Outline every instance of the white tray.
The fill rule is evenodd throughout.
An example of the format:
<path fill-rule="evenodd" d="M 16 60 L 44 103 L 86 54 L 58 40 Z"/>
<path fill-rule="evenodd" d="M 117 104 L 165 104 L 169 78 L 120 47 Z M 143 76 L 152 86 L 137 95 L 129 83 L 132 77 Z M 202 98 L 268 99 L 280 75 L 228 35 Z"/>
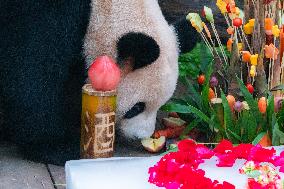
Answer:
<path fill-rule="evenodd" d="M 65 166 L 67 189 L 151 189 L 158 188 L 153 185 L 148 183 L 148 168 L 154 165 L 161 157 L 157 156 L 152 157 L 142 158 L 111 158 L 107 159 L 85 160 L 68 161 Z M 232 168 L 222 168 L 216 167 L 216 157 L 214 157 L 199 166 L 200 168 L 206 171 L 206 176 L 214 180 L 215 179 L 221 182 L 226 181 L 235 185 L 237 189 L 244 189 L 248 177 L 239 174 L 238 170 L 243 164 L 245 160 L 237 160 L 235 164 Z M 275 147 L 278 153 L 284 150 L 284 146 L 280 147 Z M 281 174 L 281 175 L 284 180 L 284 174 Z"/>

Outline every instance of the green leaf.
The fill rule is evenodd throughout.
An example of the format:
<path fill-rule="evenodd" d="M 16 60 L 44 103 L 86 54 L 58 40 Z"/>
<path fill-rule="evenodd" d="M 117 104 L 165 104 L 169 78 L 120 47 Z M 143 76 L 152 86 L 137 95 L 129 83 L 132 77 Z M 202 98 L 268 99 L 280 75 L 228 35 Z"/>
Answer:
<path fill-rule="evenodd" d="M 186 78 L 186 83 L 188 90 L 189 94 L 190 92 L 189 98 L 191 98 L 195 103 L 198 107 L 199 108 L 201 109 L 201 102 L 202 100 L 200 94 L 196 89 L 192 83 L 187 79 Z"/>
<path fill-rule="evenodd" d="M 271 91 L 280 91 L 278 90 L 283 91 L 284 91 L 284 85 L 279 85 L 271 89 Z"/>
<path fill-rule="evenodd" d="M 170 112 L 185 113 L 191 113 L 195 115 L 195 116 L 208 123 L 209 125 L 210 121 L 210 118 L 198 109 L 190 105 L 184 106 L 186 105 L 174 104 L 168 104 L 164 105 L 161 109 L 164 111 Z"/>
<path fill-rule="evenodd" d="M 238 141 L 240 138 L 240 136 L 238 140 L 234 135 L 236 134 L 231 131 L 234 130 L 233 125 L 232 117 L 232 113 L 228 102 L 226 97 L 222 90 L 221 89 L 221 94 L 222 102 L 224 109 L 224 127 L 227 138 L 233 142 L 234 143 L 236 142 L 236 138 Z"/>
<path fill-rule="evenodd" d="M 240 142 L 241 141 L 241 137 L 234 132 L 229 129 L 227 129 L 227 130 L 234 138 Z"/>
<path fill-rule="evenodd" d="M 209 97 L 208 99 L 209 90 L 210 84 L 209 86 L 210 80 L 210 78 L 213 72 L 212 65 L 212 61 L 208 66 L 208 71 L 206 73 L 206 80 L 201 93 L 202 103 L 204 112 L 208 112 L 209 110 Z"/>
<path fill-rule="evenodd" d="M 277 146 L 284 144 L 284 132 L 283 132 L 279 129 L 279 125 L 278 122 L 276 122 L 273 128 L 272 141 L 272 145 Z"/>
<path fill-rule="evenodd" d="M 224 109 L 224 125 L 225 129 L 229 128 L 229 129 L 233 128 L 232 114 L 229 104 L 225 95 L 221 89 L 221 94 L 222 102 Z"/>
<path fill-rule="evenodd" d="M 254 139 L 252 143 L 253 145 L 257 145 L 261 140 L 265 134 L 268 134 L 265 132 L 260 132 L 262 133 L 258 134 L 258 136 Z"/>
<path fill-rule="evenodd" d="M 274 96 L 272 95 L 270 95 L 268 99 L 267 112 L 266 110 L 267 114 L 267 124 L 268 122 L 267 127 L 269 128 L 267 128 L 269 131 L 269 133 L 272 133 L 272 116 L 275 115 L 274 108 Z"/>
<path fill-rule="evenodd" d="M 265 122 L 264 121 L 260 112 L 258 108 L 258 104 L 257 103 L 254 99 L 253 97 L 249 92 L 246 87 L 241 80 L 237 77 L 237 80 L 241 91 L 250 108 L 250 111 L 253 115 L 256 120 L 257 124 L 261 126 L 263 126 Z"/>
<path fill-rule="evenodd" d="M 198 119 L 193 120 L 190 124 L 188 124 L 182 133 L 180 137 L 182 139 L 186 138 L 186 135 L 199 124 L 197 123 L 200 123 L 200 120 Z"/>
<path fill-rule="evenodd" d="M 252 112 L 247 112 L 247 117 L 243 119 L 245 119 L 245 123 L 244 124 L 247 128 L 247 133 L 248 141 L 246 141 L 250 143 L 256 138 L 257 134 L 257 130 L 258 126 L 256 120 L 252 114 L 250 113 Z"/>
<path fill-rule="evenodd" d="M 169 149 L 165 152 L 159 155 L 163 156 L 171 152 L 177 152 L 178 150 L 178 149 L 177 145 L 175 145 L 171 144 L 169 147 Z"/>

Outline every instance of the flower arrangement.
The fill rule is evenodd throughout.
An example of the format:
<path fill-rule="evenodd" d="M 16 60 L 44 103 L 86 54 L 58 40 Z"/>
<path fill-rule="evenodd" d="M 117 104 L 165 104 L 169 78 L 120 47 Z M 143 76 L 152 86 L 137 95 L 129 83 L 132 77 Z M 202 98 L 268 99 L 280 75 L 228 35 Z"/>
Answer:
<path fill-rule="evenodd" d="M 205 6 L 202 12 L 202 17 L 197 13 L 189 13 L 187 19 L 200 35 L 208 49 L 202 51 L 199 44 L 199 51 L 194 50 L 195 54 L 202 52 L 202 58 L 198 58 L 189 53 L 180 57 L 181 72 L 180 79 L 188 88 L 188 94 L 181 98 L 175 99 L 174 97 L 171 102 L 161 108 L 162 110 L 170 112 L 177 112 L 181 118 L 189 123 L 186 130 L 187 132 L 195 128 L 207 135 L 202 142 L 209 142 L 216 143 L 223 139 L 228 139 L 235 143 L 246 143 L 261 144 L 265 146 L 284 144 L 284 110 L 283 103 L 284 75 L 283 68 L 279 66 L 281 62 L 284 50 L 284 46 L 276 48 L 278 40 L 284 44 L 284 39 L 280 37 L 283 32 L 282 23 L 277 26 L 274 18 L 274 14 L 283 12 L 283 2 L 274 0 L 270 1 L 259 1 L 245 0 L 245 8 L 244 12 L 236 6 L 234 0 L 217 0 L 216 4 L 225 18 L 228 28 L 227 32 L 230 37 L 227 44 L 227 50 L 230 51 L 230 58 L 228 58 L 226 50 L 222 44 L 214 23 L 214 16 L 211 9 Z M 195 66 L 189 62 L 196 60 L 202 62 Z M 252 18 L 248 8 L 254 13 Z M 273 38 L 273 41 L 269 40 L 269 36 Z M 186 64 L 188 64 L 188 69 L 186 69 Z M 276 2 L 280 3 L 275 6 Z M 262 11 L 265 16 L 261 15 Z M 207 63 L 212 60 L 211 64 Z M 211 28 L 207 27 L 209 24 Z M 185 132 L 182 137 L 187 133 Z"/>
<path fill-rule="evenodd" d="M 284 172 L 284 152 L 277 156 L 274 148 L 265 148 L 261 146 L 279 145 L 284 144 L 284 108 L 283 104 L 284 76 L 284 21 L 284 2 L 280 0 L 259 1 L 251 0 L 244 0 L 244 11 L 238 8 L 234 0 L 217 0 L 216 4 L 224 17 L 228 26 L 227 32 L 229 36 L 226 49 L 222 44 L 214 23 L 214 16 L 212 10 L 205 6 L 201 12 L 201 16 L 197 13 L 189 13 L 186 18 L 200 35 L 204 43 L 196 46 L 200 49 L 194 49 L 192 53 L 180 56 L 180 81 L 187 86 L 189 93 L 180 98 L 173 98 L 169 103 L 162 107 L 164 111 L 177 113 L 179 118 L 188 122 L 180 138 L 188 138 L 188 133 L 195 128 L 204 134 L 198 142 L 213 143 L 218 145 L 212 150 L 201 144 L 188 139 L 180 141 L 176 145 L 170 145 L 170 152 L 163 156 L 159 162 L 149 169 L 149 182 L 157 186 L 169 189 L 179 189 L 198 188 L 203 189 L 220 188 L 231 189 L 236 188 L 232 183 L 213 180 L 205 176 L 205 171 L 199 167 L 206 159 L 217 158 L 216 167 L 233 167 L 237 159 L 243 159 L 247 161 L 240 169 L 240 174 L 247 175 L 247 189 L 283 189 L 284 187 L 278 172 Z M 197 52 L 203 56 L 196 56 Z M 230 58 L 227 56 L 230 51 Z M 203 48 L 204 44 L 207 48 Z"/>
<path fill-rule="evenodd" d="M 237 159 L 244 159 L 248 161 L 240 169 L 240 174 L 246 174 L 249 176 L 247 189 L 267 188 L 272 189 L 272 184 L 275 189 L 283 189 L 283 185 L 276 169 L 268 164 L 262 164 L 265 162 L 269 163 L 274 166 L 280 168 L 280 171 L 284 172 L 284 152 L 277 156 L 274 149 L 267 149 L 249 144 L 242 144 L 235 146 L 229 141 L 225 140 L 221 141 L 213 151 L 202 144 L 198 144 L 191 140 L 182 140 L 177 145 L 177 152 L 171 152 L 163 156 L 158 163 L 149 169 L 149 182 L 159 187 L 163 187 L 169 189 L 189 189 L 193 188 L 198 189 L 211 189 L 216 188 L 221 189 L 234 189 L 235 186 L 227 182 L 221 183 L 215 180 L 213 181 L 205 176 L 205 172 L 199 168 L 199 165 L 204 162 L 205 159 L 209 159 L 214 156 L 218 157 L 217 167 L 232 167 Z M 260 185 L 264 187 L 258 187 Z"/>

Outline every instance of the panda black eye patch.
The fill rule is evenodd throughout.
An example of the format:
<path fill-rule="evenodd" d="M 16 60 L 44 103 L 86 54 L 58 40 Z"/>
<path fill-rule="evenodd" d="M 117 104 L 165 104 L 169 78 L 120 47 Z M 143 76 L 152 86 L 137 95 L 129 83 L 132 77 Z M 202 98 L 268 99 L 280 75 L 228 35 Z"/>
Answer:
<path fill-rule="evenodd" d="M 144 111 L 145 109 L 145 103 L 143 102 L 139 102 L 135 104 L 124 116 L 125 119 L 130 119 L 138 115 Z"/>
<path fill-rule="evenodd" d="M 118 40 L 117 45 L 118 62 L 123 64 L 123 60 L 124 61 L 128 59 L 132 59 L 133 61 L 132 66 L 133 70 L 137 69 L 142 68 L 152 63 L 156 60 L 157 60 L 160 55 L 160 48 L 156 41 L 151 37 L 147 35 L 142 33 L 137 33 L 131 32 L 124 35 Z M 123 65 L 119 65 L 122 66 L 123 68 Z"/>

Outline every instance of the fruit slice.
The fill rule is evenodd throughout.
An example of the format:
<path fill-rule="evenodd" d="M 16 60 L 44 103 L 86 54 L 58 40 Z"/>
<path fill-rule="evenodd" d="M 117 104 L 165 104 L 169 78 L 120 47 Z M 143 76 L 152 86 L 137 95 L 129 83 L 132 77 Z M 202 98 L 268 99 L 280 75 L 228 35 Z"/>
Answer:
<path fill-rule="evenodd" d="M 175 112 L 171 112 L 168 114 L 170 116 L 168 117 L 179 118 L 179 115 Z"/>
<path fill-rule="evenodd" d="M 186 125 L 186 122 L 183 120 L 179 118 L 171 117 L 167 118 L 163 118 L 162 121 L 163 125 L 167 128 L 174 128 L 184 126 Z"/>
<path fill-rule="evenodd" d="M 162 136 L 163 136 L 169 139 L 172 138 L 176 138 L 180 136 L 183 132 L 185 128 L 185 126 L 181 126 L 179 127 L 171 128 L 167 128 L 163 130 L 159 130 L 154 132 L 153 136 L 154 138 L 158 138 Z"/>
<path fill-rule="evenodd" d="M 150 138 L 142 139 L 141 144 L 142 142 L 142 145 L 145 149 L 146 150 L 152 153 L 155 153 L 161 151 L 164 147 L 166 143 L 166 138 L 163 136 L 157 139 Z"/>

